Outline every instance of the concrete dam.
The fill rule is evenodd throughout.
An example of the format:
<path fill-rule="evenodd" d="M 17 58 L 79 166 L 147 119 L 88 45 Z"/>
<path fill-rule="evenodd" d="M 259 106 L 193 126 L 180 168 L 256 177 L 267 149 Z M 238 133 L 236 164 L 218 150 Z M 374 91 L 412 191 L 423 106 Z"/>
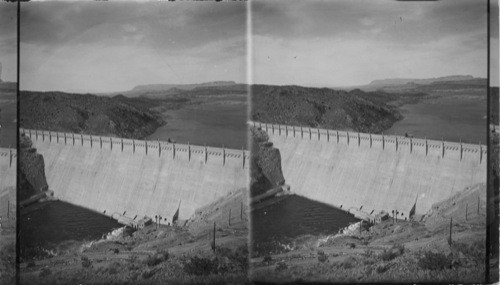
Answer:
<path fill-rule="evenodd" d="M 350 212 L 356 212 L 362 218 L 371 219 L 383 210 L 392 216 L 392 211 L 399 211 L 397 218 L 404 219 L 414 215 L 420 216 L 425 214 L 435 203 L 445 199 L 466 188 L 481 183 L 486 184 L 486 158 L 487 150 L 485 146 L 396 136 L 389 136 L 282 125 L 276 125 L 253 122 L 252 125 L 259 127 L 269 135 L 269 140 L 280 150 L 283 174 L 290 190 L 298 195 L 334 206 Z"/>
<path fill-rule="evenodd" d="M 11 207 L 15 207 L 16 180 L 17 162 L 17 153 L 15 149 L 0 148 L 0 216 L 6 216 L 8 210 L 12 211 Z"/>
<path fill-rule="evenodd" d="M 20 132 L 31 138 L 33 145 L 44 158 L 46 175 L 49 188 L 59 200 L 83 207 L 111 216 L 119 215 L 136 221 L 146 216 L 151 217 L 162 216 L 162 224 L 172 223 L 178 210 L 178 218 L 182 220 L 188 219 L 194 214 L 196 209 L 239 189 L 248 187 L 249 151 L 169 143 L 165 142 L 137 140 L 35 130 L 21 129 Z"/>
<path fill-rule="evenodd" d="M 12 188 L 16 188 L 16 182 L 17 160 L 17 153 L 15 149 L 0 148 L 0 187 L 1 193 L 5 192 L 4 190 Z"/>

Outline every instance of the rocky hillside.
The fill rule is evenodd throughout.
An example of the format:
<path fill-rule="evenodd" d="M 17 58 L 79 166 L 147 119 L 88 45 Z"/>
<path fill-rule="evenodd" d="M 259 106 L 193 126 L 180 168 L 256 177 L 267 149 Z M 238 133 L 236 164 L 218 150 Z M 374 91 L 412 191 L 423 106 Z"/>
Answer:
<path fill-rule="evenodd" d="M 60 92 L 38 92 L 22 91 L 20 95 L 20 126 L 26 128 L 78 133 L 114 136 L 129 138 L 142 138 L 154 132 L 157 128 L 165 123 L 158 112 L 151 110 L 159 103 L 151 102 L 147 103 L 142 101 L 135 104 L 120 97 L 116 98 L 102 97 L 89 94 L 72 94 Z"/>
<path fill-rule="evenodd" d="M 35 151 L 37 150 L 32 147 L 32 143 L 28 137 L 21 135 L 19 141 L 20 150 L 19 148 L 18 185 L 19 183 L 18 192 L 18 198 L 20 202 L 42 191 L 48 190 L 48 186 L 45 175 L 45 168 L 43 156 Z"/>
<path fill-rule="evenodd" d="M 332 128 L 342 130 L 352 130 L 356 131 L 378 133 L 390 127 L 396 121 L 403 117 L 394 105 L 389 103 L 399 100 L 408 99 L 410 97 L 400 97 L 396 94 L 388 94 L 379 92 L 369 93 L 357 89 L 350 91 L 335 90 L 326 88 L 312 88 L 296 86 L 283 86 L 253 85 L 251 89 L 252 95 L 252 106 L 251 119 L 255 121 L 293 125 L 298 125 L 315 127 Z M 425 94 L 414 94 L 410 98 L 416 98 Z"/>
<path fill-rule="evenodd" d="M 256 128 L 251 128 L 252 145 L 251 160 L 251 168 L 250 193 L 252 197 L 261 194 L 270 189 L 280 185 L 283 185 L 285 181 L 281 167 L 281 158 L 279 150 L 273 147 L 272 143 L 268 141 L 268 137 L 266 133 Z"/>

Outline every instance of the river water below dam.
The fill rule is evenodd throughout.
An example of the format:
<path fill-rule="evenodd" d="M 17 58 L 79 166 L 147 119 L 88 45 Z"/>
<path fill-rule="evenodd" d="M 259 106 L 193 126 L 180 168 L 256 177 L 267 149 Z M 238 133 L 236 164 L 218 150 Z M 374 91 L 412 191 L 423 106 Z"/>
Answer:
<path fill-rule="evenodd" d="M 252 247 L 253 255 L 263 255 L 271 253 L 277 253 L 286 249 L 287 247 L 300 244 L 300 240 L 308 240 L 308 237 L 316 237 L 336 234 L 342 229 L 360 220 L 340 209 L 296 195 L 291 195 L 278 200 L 278 202 L 269 204 L 262 207 L 256 206 L 252 212 Z"/>
<path fill-rule="evenodd" d="M 84 243 L 91 241 L 100 239 L 106 234 L 122 226 L 111 218 L 87 209 L 69 204 L 61 201 L 53 201 L 42 204 L 36 204 L 29 207 L 37 207 L 36 211 L 28 209 L 27 213 L 20 212 L 20 222 L 19 237 L 21 258 L 28 259 L 37 256 L 41 257 L 68 250 L 73 250 L 80 247 Z"/>

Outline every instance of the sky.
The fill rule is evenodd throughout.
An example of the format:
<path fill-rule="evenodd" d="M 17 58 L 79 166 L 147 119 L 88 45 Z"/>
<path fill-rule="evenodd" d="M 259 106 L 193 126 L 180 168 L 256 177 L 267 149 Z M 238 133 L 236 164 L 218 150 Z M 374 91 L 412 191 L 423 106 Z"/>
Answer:
<path fill-rule="evenodd" d="M 73 3 L 57 2 L 30 2 L 21 4 L 21 25 L 20 48 L 21 52 L 20 89 L 25 90 L 79 92 L 106 92 L 125 91 L 142 84 L 188 84 L 222 80 L 229 80 L 240 82 L 246 82 L 246 4 L 242 2 L 219 3 L 213 2 L 156 2 L 140 3 L 136 2 L 118 3 L 94 1 Z"/>
<path fill-rule="evenodd" d="M 394 78 L 427 78 L 451 75 L 471 75 L 477 77 L 487 77 L 487 0 L 443 0 L 435 2 L 409 2 L 386 0 L 349 0 L 323 1 L 311 0 L 307 1 L 287 0 L 276 1 L 252 0 L 252 48 L 253 64 L 252 83 L 282 85 L 289 84 L 321 87 L 350 86 L 363 85 L 377 79 Z"/>
<path fill-rule="evenodd" d="M 0 3 L 0 63 L 2 63 L 2 72 L 1 77 L 2 81 L 17 82 L 17 9 L 17 3 L 0 2 Z"/>

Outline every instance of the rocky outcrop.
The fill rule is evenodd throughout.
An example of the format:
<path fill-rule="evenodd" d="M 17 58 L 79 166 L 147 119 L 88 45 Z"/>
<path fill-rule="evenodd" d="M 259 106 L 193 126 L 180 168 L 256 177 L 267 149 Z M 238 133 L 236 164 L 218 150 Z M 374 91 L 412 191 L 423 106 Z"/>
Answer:
<path fill-rule="evenodd" d="M 32 141 L 27 137 L 21 134 L 19 144 L 20 144 L 18 177 L 19 181 L 18 196 L 19 201 L 22 201 L 32 196 L 48 190 L 48 186 L 45 174 L 45 166 L 43 156 L 37 152 L 35 148 L 32 147 Z"/>
<path fill-rule="evenodd" d="M 270 189 L 284 184 L 285 182 L 281 167 L 281 158 L 279 150 L 273 147 L 273 143 L 269 142 L 267 134 L 258 128 L 252 126 L 251 131 L 252 143 L 251 166 L 251 179 L 250 183 L 251 195 L 252 197 L 261 194 Z"/>

